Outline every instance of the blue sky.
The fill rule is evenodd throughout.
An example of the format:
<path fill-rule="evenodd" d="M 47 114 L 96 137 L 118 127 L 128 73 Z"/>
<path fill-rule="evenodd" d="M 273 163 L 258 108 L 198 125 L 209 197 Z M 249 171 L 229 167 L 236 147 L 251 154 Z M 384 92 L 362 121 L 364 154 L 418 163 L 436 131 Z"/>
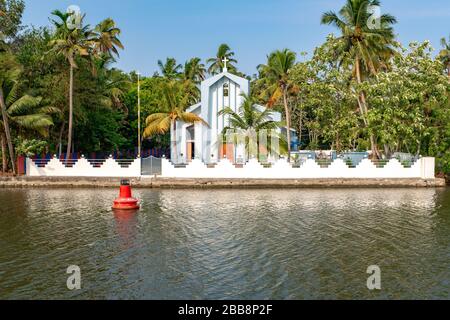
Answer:
<path fill-rule="evenodd" d="M 27 25 L 42 26 L 50 24 L 48 18 L 53 9 L 65 10 L 70 5 L 78 5 L 86 15 L 87 23 L 94 24 L 107 17 L 113 18 L 122 30 L 121 40 L 126 45 L 116 66 L 126 71 L 137 70 L 146 75 L 150 75 L 157 70 L 157 60 L 171 56 L 182 62 L 194 56 L 205 59 L 214 55 L 220 43 L 228 43 L 236 54 L 239 69 L 250 75 L 255 73 L 257 65 L 264 62 L 267 54 L 275 49 L 289 48 L 297 52 L 305 51 L 310 52 L 325 39 L 326 35 L 334 31 L 332 27 L 320 25 L 320 16 L 325 11 L 332 10 L 336 11 L 344 4 L 344 0 L 158 0 L 25 0 L 27 6 L 23 21 Z M 398 23 L 395 28 L 399 40 L 404 44 L 414 40 L 430 40 L 435 50 L 440 48 L 439 39 L 450 35 L 450 1 L 446 0 L 413 1 L 409 0 L 382 0 L 382 12 L 390 13 L 397 17 Z"/>

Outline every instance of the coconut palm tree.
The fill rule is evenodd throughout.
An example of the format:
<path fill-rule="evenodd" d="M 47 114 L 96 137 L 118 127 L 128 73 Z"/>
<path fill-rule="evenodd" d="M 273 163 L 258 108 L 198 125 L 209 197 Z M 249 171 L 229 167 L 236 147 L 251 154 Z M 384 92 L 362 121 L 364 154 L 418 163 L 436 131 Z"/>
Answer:
<path fill-rule="evenodd" d="M 176 133 L 176 122 L 181 121 L 187 123 L 202 123 L 208 125 L 202 118 L 195 114 L 185 111 L 189 104 L 189 95 L 185 93 L 184 88 L 182 83 L 173 81 L 169 81 L 163 85 L 163 95 L 160 107 L 161 112 L 152 114 L 146 118 L 146 128 L 144 129 L 143 138 L 149 138 L 158 134 L 165 134 L 170 130 L 172 141 L 172 161 L 176 162 L 176 148 L 177 148 L 175 135 Z"/>
<path fill-rule="evenodd" d="M 269 92 L 271 97 L 268 102 L 268 106 L 271 106 L 281 99 L 283 104 L 287 128 L 286 132 L 288 153 L 288 161 L 290 161 L 291 145 L 291 134 L 290 130 L 291 126 L 291 113 L 288 101 L 288 95 L 293 86 L 288 77 L 290 69 L 295 65 L 296 58 L 296 54 L 292 51 L 288 49 L 276 50 L 269 55 L 267 59 L 267 64 L 258 66 L 261 75 L 265 80 L 267 85 L 266 92 Z"/>
<path fill-rule="evenodd" d="M 177 63 L 176 59 L 168 57 L 167 59 L 166 57 L 166 62 L 164 63 L 160 60 L 158 60 L 158 65 L 160 69 L 162 75 L 169 80 L 173 80 L 178 79 L 180 78 L 181 74 L 182 65 Z"/>
<path fill-rule="evenodd" d="M 34 97 L 27 94 L 21 94 L 18 83 L 12 83 L 12 87 L 6 88 L 5 92 L 7 104 L 6 109 L 9 124 L 13 127 L 17 127 L 17 130 L 22 130 L 24 129 L 38 132 L 44 137 L 48 136 L 48 128 L 53 125 L 51 114 L 59 112 L 59 109 L 48 106 L 41 106 L 42 98 L 40 97 Z M 6 141 L 4 133 L 0 135 L 3 159 L 3 170 L 4 172 L 7 166 L 6 151 Z M 4 131 L 3 121 L 0 121 L 0 130 Z"/>
<path fill-rule="evenodd" d="M 58 19 L 52 21 L 56 29 L 53 40 L 50 42 L 51 50 L 52 51 L 65 57 L 69 65 L 69 118 L 68 139 L 66 159 L 71 152 L 72 143 L 73 121 L 73 94 L 74 70 L 77 66 L 76 59 L 79 57 L 89 58 L 92 53 L 92 33 L 88 26 L 83 26 L 83 18 L 82 16 L 80 26 L 73 26 L 70 22 L 73 13 L 63 13 L 58 10 L 56 10 L 51 13 Z"/>
<path fill-rule="evenodd" d="M 448 75 L 450 78 L 450 35 L 448 43 L 445 38 L 442 38 L 441 41 L 441 46 L 444 48 L 440 51 L 439 56 L 439 57 L 442 62 L 446 68 L 447 70 Z"/>
<path fill-rule="evenodd" d="M 194 57 L 185 63 L 184 67 L 183 78 L 185 80 L 189 80 L 193 82 L 193 83 L 197 85 L 201 83 L 205 78 L 206 71 L 205 66 L 202 62 L 201 64 L 201 59 L 197 57 Z"/>
<path fill-rule="evenodd" d="M 15 58 L 11 53 L 6 51 L 7 52 L 0 53 L 0 107 L 2 115 L 2 125 L 9 151 L 9 157 L 10 157 L 13 174 L 16 174 L 15 165 L 14 149 L 12 142 L 8 116 L 7 109 L 6 92 L 8 87 L 13 83 L 18 81 L 19 76 L 21 72 L 21 68 Z M 5 164 L 6 154 L 2 149 L 2 156 Z M 4 141 L 2 146 L 4 149 Z"/>
<path fill-rule="evenodd" d="M 280 140 L 280 150 L 271 150 L 275 152 L 281 151 L 281 153 L 285 153 L 287 150 L 287 144 L 283 136 L 275 133 L 275 130 L 283 126 L 284 124 L 273 120 L 273 110 L 267 108 L 262 111 L 257 107 L 257 100 L 253 97 L 242 94 L 243 102 L 238 112 L 233 111 L 233 109 L 229 107 L 222 109 L 218 114 L 228 116 L 229 125 L 222 130 L 222 140 L 226 141 L 229 130 L 238 129 L 240 132 L 231 135 L 231 138 L 237 143 L 238 135 L 244 133 L 245 135 L 245 140 L 246 148 L 249 158 L 251 153 L 250 146 L 251 143 L 255 142 L 258 147 L 264 147 L 269 150 L 273 149 L 270 146 L 271 139 L 275 134 Z M 258 136 L 261 130 L 267 130 L 268 145 L 262 146 L 256 141 L 251 141 L 253 137 Z"/>
<path fill-rule="evenodd" d="M 59 109 L 49 106 L 42 106 L 42 97 L 35 97 L 21 92 L 18 83 L 14 83 L 8 90 L 6 93 L 7 109 L 7 113 L 10 123 L 20 128 L 39 132 L 43 137 L 48 135 L 47 128 L 53 125 L 53 121 L 51 115 L 60 112 Z"/>
<path fill-rule="evenodd" d="M 19 65 L 13 60 L 8 63 L 10 70 L 5 78 L 1 81 L 0 92 L 0 102 L 2 105 L 2 117 L 4 112 L 4 117 L 0 120 L 1 142 L 3 161 L 3 170 L 7 168 L 6 147 L 6 141 L 9 147 L 9 152 L 12 163 L 14 164 L 14 151 L 9 131 L 11 126 L 15 126 L 19 129 L 25 129 L 39 132 L 42 136 L 48 136 L 47 128 L 54 124 L 51 115 L 52 114 L 60 111 L 56 108 L 41 105 L 42 98 L 32 96 L 23 92 L 22 87 L 19 81 L 21 69 Z M 3 62 L 1 65 L 5 65 Z"/>
<path fill-rule="evenodd" d="M 352 62 L 352 66 L 354 75 L 358 84 L 362 83 L 365 76 L 376 74 L 387 62 L 395 53 L 393 46 L 395 43 L 395 37 L 392 25 L 396 23 L 396 18 L 388 14 L 384 14 L 379 17 L 379 27 L 369 25 L 372 18 L 372 14 L 369 9 L 375 6 L 380 6 L 380 1 L 376 0 L 346 0 L 346 3 L 339 12 L 339 15 L 331 11 L 323 14 L 321 23 L 335 26 L 340 30 L 341 36 L 336 40 L 342 42 L 342 50 L 340 53 L 341 61 L 348 57 Z M 358 103 L 364 123 L 367 127 L 369 122 L 367 118 L 368 110 L 365 94 L 362 90 L 358 97 Z M 370 134 L 370 139 L 372 154 L 379 157 L 376 140 L 373 134 Z"/>
<path fill-rule="evenodd" d="M 103 54 L 108 56 L 113 57 L 113 55 L 119 56 L 119 49 L 125 49 L 119 38 L 121 31 L 118 27 L 117 29 L 114 19 L 108 18 L 99 23 L 94 29 L 91 36 L 92 41 L 95 49 L 98 54 Z"/>
<path fill-rule="evenodd" d="M 183 84 L 186 94 L 190 94 L 191 98 L 189 102 L 191 104 L 196 104 L 199 100 L 201 95 L 200 88 L 200 84 L 205 78 L 206 70 L 204 65 L 199 58 L 196 57 L 191 59 L 185 63 L 183 72 L 182 76 Z"/>
<path fill-rule="evenodd" d="M 215 57 L 207 59 L 206 63 L 209 64 L 208 73 L 214 75 L 222 72 L 224 65 L 223 61 L 226 57 L 228 61 L 227 64 L 228 71 L 233 72 L 231 73 L 236 73 L 237 69 L 232 63 L 237 63 L 237 60 L 233 58 L 235 53 L 231 51 L 230 47 L 226 44 L 221 44 L 219 47 Z"/>

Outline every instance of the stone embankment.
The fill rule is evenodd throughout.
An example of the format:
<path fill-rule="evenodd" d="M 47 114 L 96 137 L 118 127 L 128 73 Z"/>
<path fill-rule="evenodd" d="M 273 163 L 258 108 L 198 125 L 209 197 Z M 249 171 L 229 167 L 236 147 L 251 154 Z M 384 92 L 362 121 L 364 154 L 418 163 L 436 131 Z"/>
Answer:
<path fill-rule="evenodd" d="M 388 188 L 409 187 L 413 188 L 426 187 L 446 187 L 445 179 L 439 178 L 431 179 L 409 178 L 385 179 L 347 179 L 343 178 L 323 179 L 223 179 L 157 178 L 142 177 L 140 178 L 130 178 L 133 187 L 138 188 L 194 188 L 198 189 L 209 188 L 335 188 L 350 188 L 371 187 Z M 120 182 L 120 178 L 86 178 L 82 177 L 78 178 L 70 177 L 0 177 L 0 187 L 9 188 L 98 188 L 117 187 Z"/>

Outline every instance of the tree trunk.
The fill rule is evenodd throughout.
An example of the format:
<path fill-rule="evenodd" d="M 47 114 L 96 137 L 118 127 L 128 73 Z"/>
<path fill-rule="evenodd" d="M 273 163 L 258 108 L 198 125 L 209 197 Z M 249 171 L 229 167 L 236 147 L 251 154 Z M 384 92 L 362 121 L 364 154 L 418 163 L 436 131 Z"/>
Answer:
<path fill-rule="evenodd" d="M 284 103 L 286 120 L 287 130 L 288 158 L 288 162 L 290 162 L 291 158 L 291 131 L 290 133 L 291 124 L 290 111 L 288 106 L 287 97 L 287 89 L 285 88 L 283 88 L 283 101 Z"/>
<path fill-rule="evenodd" d="M 2 172 L 5 173 L 7 169 L 7 154 L 6 147 L 7 149 L 6 143 L 6 139 L 4 133 L 5 132 L 0 132 L 1 142 L 2 161 Z"/>
<path fill-rule="evenodd" d="M 65 127 L 65 122 L 64 120 L 61 126 L 61 129 L 60 130 L 58 143 L 59 149 L 58 158 L 60 158 L 62 153 L 62 139 Z"/>
<path fill-rule="evenodd" d="M 71 152 L 72 140 L 73 120 L 73 67 L 74 66 L 70 65 L 70 75 L 69 96 L 69 118 L 68 139 L 68 143 L 67 147 L 66 160 L 69 159 L 69 155 Z"/>
<path fill-rule="evenodd" d="M 300 107 L 300 111 L 299 130 L 299 135 L 298 139 L 299 143 L 299 148 L 301 148 L 302 140 L 303 122 L 303 98 L 301 97 Z"/>
<path fill-rule="evenodd" d="M 368 113 L 368 109 L 366 100 L 365 95 L 363 91 L 362 90 L 359 94 L 358 102 L 362 116 L 363 116 L 363 120 L 367 128 L 369 127 L 369 122 L 367 118 Z M 377 156 L 375 157 L 380 158 L 379 153 L 374 135 L 370 132 L 369 136 L 371 147 L 372 152 L 372 156 Z M 362 83 L 361 77 L 360 62 L 358 57 L 355 62 L 356 73 L 357 83 L 360 84 Z"/>
<path fill-rule="evenodd" d="M 10 131 L 8 117 L 6 111 L 6 106 L 4 100 L 3 88 L 0 88 L 0 105 L 2 114 L 3 124 L 4 129 L 8 146 L 11 163 L 12 170 L 14 175 L 16 174 L 15 165 L 15 161 L 14 152 Z"/>

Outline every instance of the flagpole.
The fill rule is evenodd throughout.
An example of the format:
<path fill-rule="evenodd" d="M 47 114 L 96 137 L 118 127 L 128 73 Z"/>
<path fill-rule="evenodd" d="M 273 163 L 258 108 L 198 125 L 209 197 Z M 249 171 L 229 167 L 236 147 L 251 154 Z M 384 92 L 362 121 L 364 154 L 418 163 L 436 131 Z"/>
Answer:
<path fill-rule="evenodd" d="M 138 104 L 138 156 L 140 159 L 141 155 L 141 116 L 140 97 L 140 73 L 137 73 L 138 81 L 137 86 Z"/>

